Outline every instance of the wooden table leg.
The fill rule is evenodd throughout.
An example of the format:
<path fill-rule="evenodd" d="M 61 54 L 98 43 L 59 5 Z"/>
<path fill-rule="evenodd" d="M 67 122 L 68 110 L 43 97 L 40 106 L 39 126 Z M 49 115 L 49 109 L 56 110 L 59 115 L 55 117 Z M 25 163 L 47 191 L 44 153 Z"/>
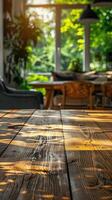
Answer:
<path fill-rule="evenodd" d="M 65 104 L 65 99 L 66 101 L 65 96 L 65 86 L 63 85 L 61 89 L 62 91 L 63 96 L 62 97 L 62 108 L 64 108 Z"/>
<path fill-rule="evenodd" d="M 93 109 L 94 105 L 94 97 L 93 96 L 94 86 L 93 86 L 89 88 L 91 89 L 90 90 L 89 101 L 89 109 Z"/>
<path fill-rule="evenodd" d="M 52 107 L 53 97 L 54 92 L 53 91 L 53 87 L 49 87 L 51 88 L 47 88 L 46 91 L 46 102 L 45 107 L 46 109 L 50 109 Z"/>

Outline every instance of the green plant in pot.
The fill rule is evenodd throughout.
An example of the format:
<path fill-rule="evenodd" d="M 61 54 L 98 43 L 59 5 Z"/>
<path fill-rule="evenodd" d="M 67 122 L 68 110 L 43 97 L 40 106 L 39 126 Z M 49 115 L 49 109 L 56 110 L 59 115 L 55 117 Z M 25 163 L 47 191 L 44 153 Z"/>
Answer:
<path fill-rule="evenodd" d="M 14 81 L 17 85 L 19 85 L 25 80 L 25 76 L 27 69 L 27 64 L 29 61 L 29 56 L 31 55 L 33 47 L 34 46 L 38 43 L 42 35 L 42 31 L 40 27 L 41 27 L 41 22 L 39 18 L 35 15 L 28 15 L 24 14 L 17 17 L 16 17 L 12 20 L 7 20 L 7 25 L 5 29 L 5 36 L 4 40 L 5 52 L 6 56 L 5 57 L 5 75 L 8 82 Z"/>

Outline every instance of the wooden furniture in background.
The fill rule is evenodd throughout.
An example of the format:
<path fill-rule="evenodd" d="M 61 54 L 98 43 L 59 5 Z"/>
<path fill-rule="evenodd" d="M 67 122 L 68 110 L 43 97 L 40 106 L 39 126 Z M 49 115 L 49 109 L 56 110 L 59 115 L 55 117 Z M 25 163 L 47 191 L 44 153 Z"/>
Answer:
<path fill-rule="evenodd" d="M 37 199 L 45 200 L 49 199 L 54 200 L 62 199 L 73 200 L 89 200 L 112 199 L 112 143 L 112 111 L 63 110 L 54 111 L 48 110 L 38 110 L 34 112 L 34 110 L 2 110 L 0 113 L 0 122 L 1 126 L 0 133 L 0 199 L 5 200 L 19 200 L 17 199 L 26 200 Z"/>
<path fill-rule="evenodd" d="M 107 106 L 105 107 L 111 108 L 112 110 L 112 81 L 109 81 L 103 85 L 103 92 L 104 96 L 103 100 L 103 104 Z"/>
<path fill-rule="evenodd" d="M 28 83 L 32 86 L 32 87 L 37 89 L 38 88 L 45 88 L 46 90 L 46 98 L 45 103 L 46 101 L 45 106 L 45 108 L 48 109 L 48 108 L 52 108 L 53 103 L 54 91 L 59 90 L 62 92 L 62 98 L 61 107 L 63 107 L 65 103 L 65 95 L 64 82 L 60 81 L 46 82 L 41 82 L 35 81 L 33 82 Z"/>
<path fill-rule="evenodd" d="M 112 96 L 111 88 L 112 86 L 112 82 L 110 82 L 104 77 L 100 77 L 93 81 L 82 80 L 84 81 L 63 81 L 43 82 L 37 82 L 37 81 L 29 83 L 35 88 L 45 88 L 46 90 L 46 100 L 45 107 L 46 109 L 51 108 L 80 108 L 99 109 L 104 109 L 106 100 L 106 96 L 107 98 L 111 98 Z M 61 95 L 58 95 L 54 96 L 55 91 L 61 91 Z M 55 105 L 53 105 L 53 102 L 55 102 Z M 59 104 L 60 106 L 60 107 L 58 106 Z M 100 100 L 100 104 L 99 102 Z"/>
<path fill-rule="evenodd" d="M 112 81 L 108 81 L 108 80 L 105 76 L 104 78 L 100 77 L 103 79 L 100 79 L 100 78 L 93 81 L 91 81 L 91 82 L 93 86 L 93 90 L 92 88 L 93 93 L 92 102 L 92 108 L 94 108 L 99 109 L 97 108 L 105 109 L 105 108 L 110 106 L 109 104 L 111 104 L 112 102 L 111 103 L 112 99 Z M 110 103 L 109 102 L 110 99 Z"/>
<path fill-rule="evenodd" d="M 92 84 L 85 81 L 69 81 L 64 83 L 65 89 L 65 108 L 66 106 L 70 106 L 74 107 L 75 105 L 75 108 L 80 107 L 78 108 L 85 107 L 91 109 L 92 107 L 92 96 L 93 88 Z"/>

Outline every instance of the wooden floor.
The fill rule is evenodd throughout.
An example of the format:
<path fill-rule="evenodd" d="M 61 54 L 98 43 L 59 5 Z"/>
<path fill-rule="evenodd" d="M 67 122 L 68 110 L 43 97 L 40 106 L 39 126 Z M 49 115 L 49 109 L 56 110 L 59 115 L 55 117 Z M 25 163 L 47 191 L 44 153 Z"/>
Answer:
<path fill-rule="evenodd" d="M 0 112 L 0 200 L 112 200 L 112 111 L 105 111 L 65 110 L 36 110 L 38 111 L 30 110 L 4 110 Z"/>

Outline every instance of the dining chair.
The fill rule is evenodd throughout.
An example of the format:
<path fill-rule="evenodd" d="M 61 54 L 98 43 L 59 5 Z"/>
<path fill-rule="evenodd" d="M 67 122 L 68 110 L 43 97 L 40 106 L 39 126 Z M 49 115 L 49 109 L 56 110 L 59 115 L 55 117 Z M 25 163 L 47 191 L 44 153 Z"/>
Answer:
<path fill-rule="evenodd" d="M 112 108 L 112 82 L 109 82 L 109 81 L 103 85 L 103 91 L 104 97 L 103 101 L 104 107 L 111 108 Z"/>
<path fill-rule="evenodd" d="M 64 83 L 65 89 L 65 99 L 64 108 L 70 108 L 68 107 L 75 108 L 87 108 L 91 109 L 92 107 L 92 84 L 85 81 L 69 81 Z"/>

